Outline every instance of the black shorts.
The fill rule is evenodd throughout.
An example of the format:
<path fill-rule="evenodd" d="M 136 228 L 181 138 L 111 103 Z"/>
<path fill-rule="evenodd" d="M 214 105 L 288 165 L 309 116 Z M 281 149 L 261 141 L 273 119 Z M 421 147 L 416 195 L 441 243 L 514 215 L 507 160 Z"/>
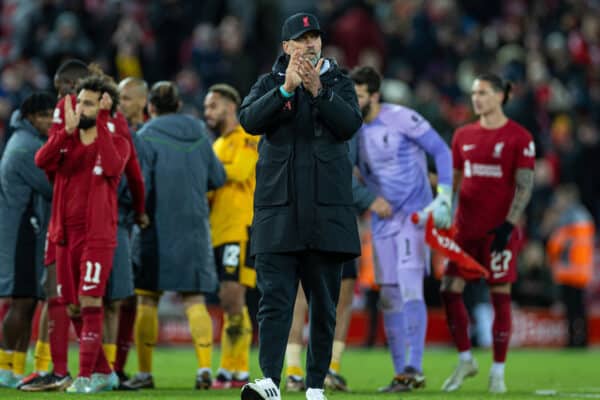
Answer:
<path fill-rule="evenodd" d="M 347 261 L 342 264 L 342 280 L 347 279 L 357 279 L 357 259 L 352 259 L 354 260 Z"/>
<path fill-rule="evenodd" d="M 223 244 L 214 248 L 214 255 L 217 272 L 220 281 L 234 281 L 253 289 L 256 285 L 256 273 L 253 266 L 249 265 L 249 247 L 247 241 L 242 241 Z"/>
<path fill-rule="evenodd" d="M 117 246 L 114 254 L 113 265 L 108 283 L 106 288 L 105 299 L 111 301 L 124 299 L 134 295 L 134 283 L 129 234 L 129 227 L 119 224 L 117 230 Z"/>
<path fill-rule="evenodd" d="M 0 277 L 2 278 L 0 284 L 0 297 L 31 298 L 43 299 L 45 297 L 42 286 L 42 282 L 44 278 L 45 269 L 42 263 L 38 258 L 39 249 L 43 246 L 44 236 L 35 231 L 30 219 L 36 217 L 26 212 L 22 217 L 17 236 L 16 245 L 14 249 L 12 265 L 0 265 Z"/>

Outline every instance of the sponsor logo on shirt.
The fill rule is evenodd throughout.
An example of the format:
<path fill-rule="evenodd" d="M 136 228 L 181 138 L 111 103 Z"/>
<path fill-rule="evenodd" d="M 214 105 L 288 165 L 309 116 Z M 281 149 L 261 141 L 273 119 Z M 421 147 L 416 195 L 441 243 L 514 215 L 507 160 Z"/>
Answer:
<path fill-rule="evenodd" d="M 465 144 L 467 145 L 463 145 L 463 151 L 465 151 L 465 152 L 473 150 L 476 146 L 475 144 Z"/>
<path fill-rule="evenodd" d="M 115 125 L 111 122 L 107 122 L 107 127 L 109 131 L 109 132 L 114 133 L 115 131 Z"/>
<path fill-rule="evenodd" d="M 499 142 L 495 144 L 494 148 L 493 157 L 496 158 L 500 158 L 504 146 L 504 142 Z"/>
<path fill-rule="evenodd" d="M 473 166 L 473 176 L 493 177 L 502 178 L 502 170 L 501 165 L 493 164 L 484 164 L 474 163 Z"/>
<path fill-rule="evenodd" d="M 100 165 L 96 165 L 93 169 L 93 174 L 96 175 L 102 175 L 103 171 L 102 167 Z"/>
<path fill-rule="evenodd" d="M 475 176 L 486 177 L 501 178 L 503 175 L 501 165 L 495 164 L 491 164 L 471 163 L 470 161 L 466 161 L 464 165 L 464 174 L 467 178 Z"/>
<path fill-rule="evenodd" d="M 530 141 L 528 147 L 523 150 L 523 155 L 527 157 L 534 157 L 535 155 L 535 145 L 533 141 Z"/>

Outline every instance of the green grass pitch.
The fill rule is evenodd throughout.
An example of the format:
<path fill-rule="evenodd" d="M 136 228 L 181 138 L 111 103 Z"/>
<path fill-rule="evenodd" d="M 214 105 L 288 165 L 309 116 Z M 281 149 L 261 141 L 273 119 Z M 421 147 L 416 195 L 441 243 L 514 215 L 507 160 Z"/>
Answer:
<path fill-rule="evenodd" d="M 506 373 L 506 381 L 509 391 L 506 395 L 491 395 L 487 393 L 488 370 L 491 364 L 491 351 L 476 351 L 475 355 L 481 369 L 477 376 L 468 380 L 458 392 L 447 394 L 440 391 L 441 383 L 451 372 L 457 360 L 456 353 L 449 349 L 427 349 L 425 357 L 425 371 L 427 378 L 427 386 L 424 390 L 399 394 L 378 394 L 375 389 L 388 383 L 392 377 L 391 359 L 385 349 L 350 349 L 345 352 L 342 364 L 342 375 L 347 377 L 352 393 L 327 393 L 329 400 L 360 399 L 479 399 L 485 398 L 500 399 L 541 399 L 545 398 L 600 399 L 600 353 L 599 349 L 583 351 L 553 350 L 512 350 L 509 354 Z M 69 398 L 138 399 L 239 399 L 239 390 L 213 391 L 193 391 L 196 364 L 193 349 L 185 347 L 169 348 L 157 348 L 154 357 L 154 376 L 157 389 L 137 392 L 110 392 L 92 395 L 69 395 L 62 393 L 46 393 L 42 394 L 24 393 L 9 389 L 0 389 L 0 399 L 46 399 Z M 256 350 L 253 350 L 251 372 L 253 377 L 259 376 Z M 77 353 L 72 350 L 70 354 L 71 371 L 77 371 Z M 282 399 L 304 399 L 304 394 L 289 394 L 282 392 Z M 127 370 L 133 373 L 136 363 L 135 354 L 131 354 Z M 545 396 L 535 395 L 537 390 L 553 390 Z M 213 365 L 216 369 L 218 361 L 218 352 L 214 352 Z"/>

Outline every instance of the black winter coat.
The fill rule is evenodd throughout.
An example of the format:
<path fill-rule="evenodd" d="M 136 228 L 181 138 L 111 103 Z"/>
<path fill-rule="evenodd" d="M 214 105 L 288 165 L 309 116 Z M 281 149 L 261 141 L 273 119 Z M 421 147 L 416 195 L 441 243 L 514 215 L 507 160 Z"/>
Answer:
<path fill-rule="evenodd" d="M 303 251 L 308 249 L 325 251 L 337 254 L 340 261 L 351 259 L 361 254 L 353 203 L 352 184 L 352 168 L 348 155 L 347 141 L 351 139 L 362 123 L 353 84 L 350 78 L 339 69 L 334 60 L 328 60 L 324 63 L 326 70 L 321 73 L 322 89 L 316 99 L 301 86 L 296 89 L 293 97 L 285 98 L 278 89 L 284 82 L 288 56 L 282 55 L 276 62 L 271 73 L 261 76 L 244 100 L 240 110 L 240 123 L 249 134 L 264 135 L 259 146 L 259 158 L 256 168 L 255 208 L 251 240 L 251 254 Z"/>

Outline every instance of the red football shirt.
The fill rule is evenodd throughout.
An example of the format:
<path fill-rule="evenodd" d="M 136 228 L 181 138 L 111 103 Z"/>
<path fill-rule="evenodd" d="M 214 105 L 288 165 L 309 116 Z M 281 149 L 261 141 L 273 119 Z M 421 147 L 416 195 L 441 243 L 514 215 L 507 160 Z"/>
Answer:
<path fill-rule="evenodd" d="M 463 175 L 459 193 L 458 207 L 455 221 L 459 237 L 467 240 L 485 237 L 489 231 L 502 223 L 506 218 L 515 193 L 515 174 L 518 168 L 533 169 L 535 160 L 535 146 L 531 135 L 525 128 L 510 119 L 505 125 L 496 129 L 487 129 L 482 127 L 478 121 L 460 128 L 455 132 L 452 142 L 453 165 L 455 169 L 462 171 Z"/>
<path fill-rule="evenodd" d="M 65 187 L 64 196 L 66 202 L 64 220 L 67 227 L 76 227 L 85 228 L 87 216 L 88 202 L 81 199 L 87 199 L 90 189 L 90 173 L 93 169 L 97 160 L 97 150 L 96 141 L 86 146 L 81 141 L 78 134 L 73 137 L 74 145 L 72 149 L 72 155 L 77 160 L 72 164 L 71 173 L 68 183 Z"/>

